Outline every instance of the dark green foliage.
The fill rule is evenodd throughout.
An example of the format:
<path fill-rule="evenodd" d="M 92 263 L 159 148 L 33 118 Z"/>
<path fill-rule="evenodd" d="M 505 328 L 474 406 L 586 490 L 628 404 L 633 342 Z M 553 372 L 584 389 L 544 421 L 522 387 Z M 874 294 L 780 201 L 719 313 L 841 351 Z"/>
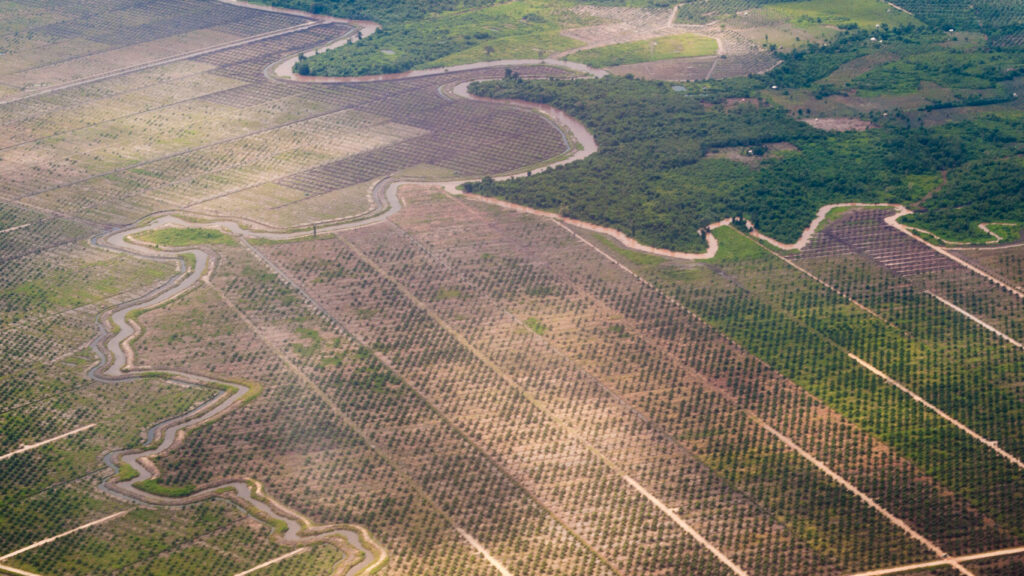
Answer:
<path fill-rule="evenodd" d="M 295 72 L 323 76 L 352 76 L 396 73 L 410 70 L 418 66 L 508 34 L 483 30 L 471 33 L 458 24 L 439 20 L 427 23 L 420 22 L 400 23 L 385 27 L 364 39 L 318 55 L 297 64 Z M 538 26 L 532 23 L 521 22 L 518 27 L 523 32 Z"/>
<path fill-rule="evenodd" d="M 869 32 L 854 29 L 840 36 L 827 46 L 812 44 L 787 56 L 783 63 L 769 74 L 767 84 L 776 85 L 782 88 L 794 88 L 807 87 L 816 81 L 828 75 L 844 64 L 869 52 L 873 47 L 868 44 Z"/>
<path fill-rule="evenodd" d="M 926 204 L 927 210 L 908 218 L 906 222 L 927 228 L 948 239 L 986 239 L 990 237 L 975 229 L 972 225 L 983 222 L 999 221 L 1024 222 L 1024 156 L 1010 157 L 979 161 L 950 172 L 947 190 Z"/>
<path fill-rule="evenodd" d="M 468 191 L 500 196 L 540 208 L 557 210 L 566 215 L 613 226 L 645 242 L 681 249 L 691 249 L 701 245 L 698 228 L 723 217 L 721 210 L 734 210 L 738 207 L 730 187 L 702 191 L 702 199 L 677 191 L 660 180 L 673 176 L 673 171 L 697 163 L 706 152 L 715 148 L 752 145 L 793 140 L 811 141 L 817 138 L 816 131 L 790 118 L 782 110 L 748 104 L 731 107 L 706 105 L 663 84 L 611 77 L 595 81 L 558 81 L 524 82 L 512 79 L 496 83 L 474 85 L 475 93 L 492 97 L 513 97 L 554 105 L 584 122 L 594 134 L 601 151 L 587 160 L 536 175 L 531 178 L 499 183 L 490 181 L 467 185 Z M 746 167 L 715 164 L 703 171 L 710 173 L 728 172 L 734 177 L 750 171 Z"/>
<path fill-rule="evenodd" d="M 1002 36 L 1024 23 L 1024 6 L 1020 2 L 1004 0 L 904 0 L 898 4 L 911 12 L 918 18 L 928 24 L 943 29 L 984 31 L 997 36 Z"/>
<path fill-rule="evenodd" d="M 514 79 L 473 86 L 474 93 L 499 98 L 511 97 L 554 105 L 584 122 L 594 134 L 601 151 L 588 159 L 523 179 L 502 182 L 488 181 L 466 185 L 467 191 L 498 197 L 619 229 L 647 244 L 682 250 L 699 250 L 703 245 L 698 229 L 726 217 L 743 216 L 754 221 L 763 232 L 785 241 L 794 241 L 821 205 L 847 201 L 908 203 L 919 199 L 905 184 L 906 176 L 932 174 L 999 153 L 1007 144 L 1020 140 L 1022 119 L 1014 117 L 990 117 L 934 129 L 911 129 L 892 126 L 861 133 L 824 133 L 793 120 L 780 109 L 752 104 L 712 105 L 658 83 L 611 77 L 596 81 L 555 81 L 525 82 Z M 971 184 L 972 176 L 956 180 L 948 198 L 942 193 L 925 203 L 931 224 L 963 219 L 963 228 L 972 222 L 996 220 L 1006 202 L 1021 206 L 1019 164 L 992 164 L 981 181 Z M 704 158 L 707 151 L 738 146 L 745 153 L 771 142 L 789 142 L 800 150 L 765 155 L 756 169 L 730 160 Z M 972 203 L 971 211 L 958 208 L 965 201 Z M 947 222 L 942 229 L 954 230 Z"/>

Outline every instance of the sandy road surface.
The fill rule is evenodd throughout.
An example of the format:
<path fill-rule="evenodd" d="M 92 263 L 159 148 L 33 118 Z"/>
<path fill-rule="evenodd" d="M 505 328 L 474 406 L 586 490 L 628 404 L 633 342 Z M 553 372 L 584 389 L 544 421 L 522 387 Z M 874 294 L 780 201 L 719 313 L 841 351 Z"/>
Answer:
<path fill-rule="evenodd" d="M 20 225 L 14 226 L 6 229 L 0 230 L 0 234 L 3 234 L 11 232 L 31 226 L 31 223 L 27 223 Z"/>
<path fill-rule="evenodd" d="M 1024 293 L 1016 288 L 1008 284 L 966 261 L 944 248 L 931 244 L 914 234 L 913 229 L 898 222 L 898 218 L 911 213 L 911 211 L 902 206 L 896 206 L 897 212 L 891 216 L 885 219 L 886 223 L 921 243 L 952 260 L 989 280 L 1020 298 L 1024 299 Z"/>
<path fill-rule="evenodd" d="M 1019 468 L 1024 469 L 1024 463 L 1018 458 L 1002 449 L 993 441 L 987 439 L 956 419 L 949 415 L 879 369 L 855 355 L 848 352 L 848 356 L 860 365 L 885 381 L 911 397 L 915 401 L 923 405 L 931 411 L 974 439 L 982 443 Z"/>
<path fill-rule="evenodd" d="M 948 307 L 1003 339 L 1014 346 L 1019 348 L 1024 349 L 1024 344 L 1016 340 L 998 329 L 994 326 L 950 301 L 930 291 L 925 291 L 925 293 L 931 296 Z"/>
<path fill-rule="evenodd" d="M 9 453 L 0 456 L 0 461 L 8 459 L 14 456 L 46 445 L 63 439 L 68 437 L 88 430 L 96 426 L 96 423 L 83 426 L 57 436 L 31 444 L 25 445 Z"/>
<path fill-rule="evenodd" d="M 36 542 L 30 545 L 6 554 L 0 557 L 0 561 L 4 561 L 57 540 L 75 533 L 109 521 L 120 517 L 128 513 L 128 511 L 121 511 L 90 522 L 59 534 Z"/>

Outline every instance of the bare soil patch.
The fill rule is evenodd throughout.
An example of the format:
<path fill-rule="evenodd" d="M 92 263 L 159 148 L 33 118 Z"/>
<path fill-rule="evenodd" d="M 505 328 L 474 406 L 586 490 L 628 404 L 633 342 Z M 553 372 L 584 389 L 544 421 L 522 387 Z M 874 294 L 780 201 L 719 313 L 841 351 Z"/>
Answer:
<path fill-rule="evenodd" d="M 871 122 L 856 118 L 803 118 L 801 120 L 815 128 L 828 131 L 865 131 L 873 126 Z"/>

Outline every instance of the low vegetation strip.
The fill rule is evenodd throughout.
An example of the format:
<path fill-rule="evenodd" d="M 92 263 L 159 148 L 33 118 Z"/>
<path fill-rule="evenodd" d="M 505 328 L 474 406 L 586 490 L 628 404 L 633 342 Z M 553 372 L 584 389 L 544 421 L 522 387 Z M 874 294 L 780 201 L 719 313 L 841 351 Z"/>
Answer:
<path fill-rule="evenodd" d="M 718 43 L 714 38 L 687 33 L 619 44 L 579 51 L 567 56 L 568 60 L 582 63 L 592 67 L 599 68 L 677 58 L 683 58 L 714 55 L 718 50 Z"/>

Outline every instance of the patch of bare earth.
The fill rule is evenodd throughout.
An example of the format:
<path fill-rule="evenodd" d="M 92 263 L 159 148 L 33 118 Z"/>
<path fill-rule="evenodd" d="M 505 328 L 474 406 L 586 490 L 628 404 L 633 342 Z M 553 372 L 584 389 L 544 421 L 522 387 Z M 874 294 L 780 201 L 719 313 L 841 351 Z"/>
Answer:
<path fill-rule="evenodd" d="M 873 126 L 872 122 L 856 118 L 803 118 L 802 121 L 815 128 L 828 131 L 865 131 Z"/>

